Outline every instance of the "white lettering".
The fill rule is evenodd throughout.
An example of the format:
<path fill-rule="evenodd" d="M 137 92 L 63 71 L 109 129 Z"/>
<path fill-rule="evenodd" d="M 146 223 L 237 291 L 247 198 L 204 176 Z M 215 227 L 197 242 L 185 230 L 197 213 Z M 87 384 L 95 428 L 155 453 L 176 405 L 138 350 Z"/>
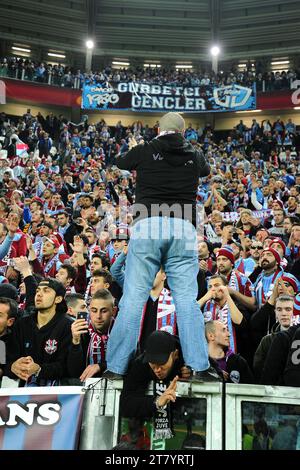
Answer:
<path fill-rule="evenodd" d="M 206 110 L 205 101 L 203 98 L 200 98 L 195 100 L 195 108 L 193 109 L 197 110 L 199 109 L 203 110 Z"/>
<path fill-rule="evenodd" d="M 61 410 L 61 406 L 57 403 L 46 403 L 42 405 L 41 405 L 38 411 L 40 416 L 37 417 L 37 423 L 41 425 L 48 426 L 56 424 L 59 421 L 60 417 L 59 411 Z"/>
<path fill-rule="evenodd" d="M 165 86 L 163 86 L 162 94 L 165 95 L 172 95 L 172 91 L 171 87 Z"/>
<path fill-rule="evenodd" d="M 128 90 L 128 84 L 126 83 L 122 83 L 124 82 L 118 84 L 118 91 L 123 92 L 127 92 Z"/>
<path fill-rule="evenodd" d="M 141 84 L 140 87 L 140 91 L 141 93 L 145 93 L 149 94 L 150 90 L 150 86 L 145 84 Z"/>
<path fill-rule="evenodd" d="M 157 94 L 157 95 L 161 94 L 161 86 L 157 85 L 152 85 L 151 88 L 151 94 Z"/>
<path fill-rule="evenodd" d="M 184 95 L 187 96 L 194 96 L 194 88 L 185 88 L 184 91 Z"/>
<path fill-rule="evenodd" d="M 35 403 L 28 403 L 25 407 L 25 408 L 21 405 L 17 403 L 10 403 L 6 405 L 9 409 L 9 419 L 6 423 L 7 426 L 15 426 L 19 423 L 16 419 L 17 417 L 26 424 L 30 426 L 33 424 L 34 418 L 34 412 L 38 405 Z"/>

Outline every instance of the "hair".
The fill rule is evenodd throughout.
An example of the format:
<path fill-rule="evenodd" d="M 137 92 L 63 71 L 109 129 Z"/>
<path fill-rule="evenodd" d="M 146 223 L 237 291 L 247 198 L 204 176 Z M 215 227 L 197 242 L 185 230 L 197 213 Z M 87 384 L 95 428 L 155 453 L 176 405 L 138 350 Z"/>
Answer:
<path fill-rule="evenodd" d="M 286 295 L 283 295 L 279 296 L 276 300 L 275 305 L 276 307 L 277 302 L 285 302 L 289 301 L 294 303 L 294 298 L 292 296 L 288 295 L 284 294 Z"/>
<path fill-rule="evenodd" d="M 110 269 L 110 262 L 106 255 L 99 253 L 95 253 L 92 255 L 92 259 L 97 258 L 101 259 L 102 263 L 102 267 L 103 269 L 105 268 Z"/>
<path fill-rule="evenodd" d="M 112 274 L 111 276 L 110 272 L 104 269 L 99 269 L 95 270 L 92 276 L 93 277 L 103 277 L 105 282 L 109 284 L 109 286 L 111 286 L 113 281 Z"/>
<path fill-rule="evenodd" d="M 211 320 L 205 323 L 205 333 L 207 339 L 208 334 L 214 334 L 215 332 L 215 325 L 214 320 Z"/>
<path fill-rule="evenodd" d="M 228 285 L 228 281 L 226 277 L 222 274 L 215 274 L 210 277 L 209 277 L 208 281 L 214 279 L 218 279 L 220 278 L 223 282 L 226 287 Z"/>
<path fill-rule="evenodd" d="M 70 214 L 68 212 L 64 211 L 60 211 L 59 213 L 58 211 L 56 218 L 61 215 L 63 215 L 67 217 L 70 217 Z"/>
<path fill-rule="evenodd" d="M 72 279 L 72 281 L 74 281 L 77 275 L 77 269 L 73 266 L 69 264 L 62 264 L 59 269 L 65 269 L 67 272 L 69 280 L 70 279 Z"/>
<path fill-rule="evenodd" d="M 8 318 L 17 318 L 18 316 L 18 305 L 16 301 L 12 299 L 4 297 L 0 297 L 0 304 L 3 304 L 8 306 L 9 307 L 8 314 Z"/>
<path fill-rule="evenodd" d="M 79 300 L 85 301 L 83 300 L 85 300 L 83 295 L 82 294 L 74 293 L 70 293 L 72 294 L 68 294 L 65 296 L 65 300 L 68 307 L 74 308 Z"/>
<path fill-rule="evenodd" d="M 111 302 L 112 306 L 114 306 L 114 298 L 108 289 L 100 289 L 95 292 L 96 293 L 92 296 L 91 300 L 99 300 L 99 299 Z"/>
<path fill-rule="evenodd" d="M 36 199 L 33 199 L 30 204 L 35 203 L 41 208 L 39 209 L 43 209 L 43 202 L 40 201 Z"/>
<path fill-rule="evenodd" d="M 43 226 L 47 227 L 52 230 L 53 230 L 53 226 L 49 223 L 48 222 L 44 222 L 40 224 L 40 227 Z"/>

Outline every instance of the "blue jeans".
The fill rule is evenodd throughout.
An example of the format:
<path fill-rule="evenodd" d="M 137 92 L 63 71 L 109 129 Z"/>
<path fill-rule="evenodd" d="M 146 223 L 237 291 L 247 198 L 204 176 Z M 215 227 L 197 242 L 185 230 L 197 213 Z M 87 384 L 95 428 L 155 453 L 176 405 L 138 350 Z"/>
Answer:
<path fill-rule="evenodd" d="M 204 319 L 199 306 L 196 300 L 198 291 L 197 279 L 198 269 L 198 262 L 196 244 L 196 230 L 190 222 L 179 218 L 157 217 L 151 217 L 139 221 L 134 225 L 130 241 L 126 264 L 123 295 L 119 305 L 120 309 L 108 341 L 107 354 L 107 368 L 116 373 L 125 374 L 130 360 L 136 351 L 141 323 L 142 313 L 151 291 L 154 279 L 161 266 L 165 269 L 169 287 L 174 300 L 180 341 L 185 364 L 197 371 L 205 370 L 209 367 L 207 343 L 205 338 Z"/>

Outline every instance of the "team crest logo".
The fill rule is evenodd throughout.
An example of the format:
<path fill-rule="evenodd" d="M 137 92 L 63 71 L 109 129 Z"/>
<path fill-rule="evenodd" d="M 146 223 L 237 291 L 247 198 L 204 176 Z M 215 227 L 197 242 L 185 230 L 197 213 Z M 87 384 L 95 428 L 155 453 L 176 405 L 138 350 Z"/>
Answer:
<path fill-rule="evenodd" d="M 57 347 L 58 343 L 54 338 L 54 340 L 48 339 L 45 344 L 45 348 L 44 348 L 47 353 L 51 355 L 57 351 Z"/>
<path fill-rule="evenodd" d="M 225 86 L 213 89 L 213 95 L 216 105 L 226 108 L 233 108 L 246 106 L 252 94 L 252 89 L 238 85 L 234 84 L 234 85 Z"/>

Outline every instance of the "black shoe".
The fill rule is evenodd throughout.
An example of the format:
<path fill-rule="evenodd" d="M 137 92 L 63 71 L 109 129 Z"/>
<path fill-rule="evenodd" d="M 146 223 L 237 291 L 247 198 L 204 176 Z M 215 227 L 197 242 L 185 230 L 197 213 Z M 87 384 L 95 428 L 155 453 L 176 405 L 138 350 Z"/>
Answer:
<path fill-rule="evenodd" d="M 203 371 L 194 371 L 193 375 L 190 377 L 190 381 L 195 382 L 218 382 L 222 381 L 222 380 L 214 368 L 210 367 L 207 370 Z"/>
<path fill-rule="evenodd" d="M 104 378 L 108 380 L 122 380 L 124 376 L 120 374 L 113 372 L 107 369 L 108 370 L 105 370 L 102 376 L 102 378 Z"/>

